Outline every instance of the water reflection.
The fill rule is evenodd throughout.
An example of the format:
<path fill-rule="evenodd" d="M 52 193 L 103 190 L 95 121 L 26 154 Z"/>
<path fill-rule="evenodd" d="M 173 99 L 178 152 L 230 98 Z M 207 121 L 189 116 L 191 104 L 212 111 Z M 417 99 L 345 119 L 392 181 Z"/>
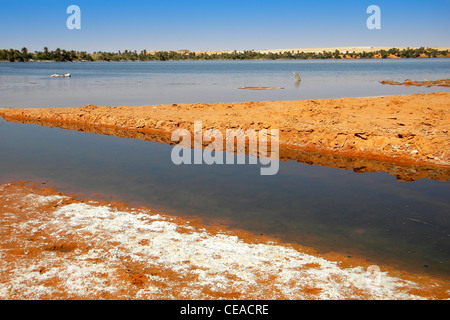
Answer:
<path fill-rule="evenodd" d="M 446 167 L 438 167 L 400 163 L 361 158 L 352 158 L 344 156 L 309 151 L 293 148 L 280 146 L 279 155 L 281 161 L 294 161 L 309 165 L 316 165 L 347 170 L 351 170 L 356 173 L 379 172 L 385 172 L 395 176 L 398 181 L 413 181 L 426 178 L 433 180 L 446 181 L 450 181 L 450 168 Z M 38 120 L 25 120 L 7 119 L 11 122 L 34 124 L 56 128 L 91 133 L 128 138 L 151 141 L 173 145 L 179 143 L 171 141 L 170 134 L 155 131 L 127 130 L 110 127 L 42 121 Z M 248 154 L 249 151 L 247 147 L 245 150 L 235 150 Z M 204 142 L 203 148 L 207 146 L 210 142 Z M 191 143 L 192 147 L 195 144 Z"/>

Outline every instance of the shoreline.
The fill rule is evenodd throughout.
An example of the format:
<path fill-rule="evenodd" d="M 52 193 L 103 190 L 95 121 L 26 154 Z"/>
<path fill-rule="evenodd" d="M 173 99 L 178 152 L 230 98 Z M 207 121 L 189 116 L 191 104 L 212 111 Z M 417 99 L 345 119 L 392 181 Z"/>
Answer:
<path fill-rule="evenodd" d="M 96 63 L 100 62 L 105 63 L 138 62 L 162 62 L 185 61 L 252 61 L 277 61 L 294 60 L 298 61 L 331 60 L 335 61 L 358 60 L 372 60 L 411 59 L 445 59 L 450 58 L 450 53 L 449 56 L 431 57 L 412 57 L 408 58 L 400 57 L 389 56 L 385 58 L 380 57 L 366 58 L 352 57 L 348 56 L 344 56 L 340 58 L 323 58 L 325 59 L 317 58 L 275 58 L 277 59 L 268 58 L 237 59 L 217 58 L 211 59 L 207 58 L 189 59 L 179 59 L 157 60 L 118 60 L 120 61 L 112 60 L 96 60 L 92 61 L 84 60 L 79 60 L 71 61 L 67 60 L 63 61 L 49 60 L 16 61 L 8 61 L 4 60 L 0 61 L 0 63 Z"/>
<path fill-rule="evenodd" d="M 382 59 L 437 58 L 450 58 L 450 47 L 399 47 L 332 47 L 330 48 L 313 48 L 246 50 L 229 50 L 191 51 L 186 49 L 180 50 L 154 50 L 148 51 L 145 49 L 139 53 L 135 52 L 101 52 L 88 53 L 84 51 L 78 51 L 70 50 L 69 53 L 65 50 L 50 51 L 44 52 L 36 51 L 32 53 L 20 51 L 16 49 L 0 49 L 0 54 L 4 62 L 17 62 L 54 61 L 67 62 L 78 61 L 82 62 L 101 61 L 145 61 L 200 60 L 274 60 L 297 59 L 305 60 L 318 59 Z"/>
<path fill-rule="evenodd" d="M 7 121 L 66 127 L 81 126 L 116 129 L 120 131 L 138 132 L 168 136 L 176 129 L 186 129 L 192 133 L 195 121 L 201 121 L 205 129 L 211 128 L 218 129 L 224 136 L 227 129 L 257 130 L 268 129 L 279 129 L 279 147 L 294 150 L 298 150 L 351 158 L 390 162 L 408 165 L 427 166 L 450 169 L 450 143 L 449 134 L 450 122 L 446 116 L 449 111 L 450 93 L 444 92 L 427 94 L 400 95 L 362 98 L 320 99 L 289 101 L 267 101 L 263 102 L 175 104 L 170 105 L 124 106 L 111 107 L 90 105 L 79 108 L 52 108 L 0 109 L 0 115 Z"/>
<path fill-rule="evenodd" d="M 387 266 L 374 266 L 359 258 L 349 258 L 333 253 L 319 254 L 313 249 L 241 231 L 203 225 L 199 221 L 170 216 L 145 208 L 132 208 L 123 203 L 81 199 L 35 183 L 16 182 L 0 185 L 0 213 L 3 225 L 0 265 L 4 271 L 0 276 L 0 299 L 213 299 L 313 300 L 382 299 L 448 299 L 450 295 L 450 282 L 441 279 L 398 271 Z"/>

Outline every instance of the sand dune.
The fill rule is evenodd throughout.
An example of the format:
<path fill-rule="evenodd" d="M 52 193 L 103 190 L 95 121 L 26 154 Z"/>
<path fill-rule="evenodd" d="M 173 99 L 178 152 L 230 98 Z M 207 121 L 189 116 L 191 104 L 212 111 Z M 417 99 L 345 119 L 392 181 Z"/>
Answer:
<path fill-rule="evenodd" d="M 338 49 L 341 53 L 350 52 L 348 53 L 356 52 L 354 53 L 369 52 L 373 52 L 381 50 L 388 50 L 394 47 L 382 47 L 364 46 L 355 46 L 353 47 L 349 46 L 347 47 L 333 47 L 311 48 L 299 48 L 277 49 L 258 49 L 240 50 L 236 50 L 236 52 L 253 51 L 263 53 L 272 53 L 295 52 L 304 52 L 319 53 L 324 51 L 327 52 L 334 52 Z M 196 53 L 218 54 L 225 53 L 231 53 L 235 51 L 235 50 L 220 50 L 216 51 L 210 50 L 212 51 L 196 51 Z M 431 48 L 445 51 L 446 50 L 450 50 L 450 47 L 431 47 Z M 400 50 L 407 49 L 407 47 L 395 47 Z M 408 47 L 412 49 L 417 49 L 414 47 Z"/>

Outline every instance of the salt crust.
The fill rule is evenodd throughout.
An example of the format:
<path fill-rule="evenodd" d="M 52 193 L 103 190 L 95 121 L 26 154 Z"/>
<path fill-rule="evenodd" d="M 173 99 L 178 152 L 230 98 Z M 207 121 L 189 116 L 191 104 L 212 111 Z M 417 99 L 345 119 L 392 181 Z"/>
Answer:
<path fill-rule="evenodd" d="M 271 283 L 283 297 L 294 299 L 307 298 L 302 296 L 301 288 L 312 287 L 320 289 L 319 299 L 334 299 L 353 298 L 347 295 L 348 290 L 355 287 L 373 298 L 384 299 L 418 299 L 419 297 L 405 293 L 401 288 L 414 284 L 382 274 L 377 282 L 371 280 L 370 273 L 360 267 L 345 269 L 339 268 L 337 263 L 303 253 L 288 247 L 272 244 L 251 244 L 241 241 L 238 237 L 222 234 L 212 235 L 203 230 L 195 230 L 191 227 L 191 232 L 178 232 L 179 225 L 159 215 L 152 215 L 143 211 L 133 213 L 115 210 L 106 206 L 96 206 L 83 203 L 73 203 L 58 208 L 54 213 L 54 220 L 48 222 L 56 233 L 62 230 L 73 230 L 94 246 L 101 246 L 108 241 L 116 243 L 115 247 L 105 250 L 92 249 L 84 253 L 78 252 L 76 265 L 63 264 L 58 268 L 51 269 L 42 274 L 35 272 L 37 265 L 21 266 L 14 270 L 14 279 L 9 290 L 3 283 L 0 287 L 0 298 L 6 298 L 14 291 L 20 291 L 24 297 L 33 296 L 51 295 L 54 289 L 38 284 L 55 276 L 66 280 L 65 290 L 70 294 L 82 296 L 91 291 L 107 291 L 113 293 L 117 290 L 117 286 L 112 286 L 102 277 L 96 279 L 95 274 L 106 274 L 112 277 L 117 265 L 122 258 L 143 263 L 150 261 L 152 265 L 161 265 L 182 275 L 190 273 L 198 274 L 194 288 L 210 287 L 212 291 L 226 289 L 231 287 L 258 293 L 258 279 L 272 278 Z M 27 200 L 32 199 L 35 205 L 39 206 L 60 200 L 65 198 L 60 196 L 41 196 L 29 194 Z M 149 285 L 138 292 L 137 297 L 155 294 L 160 290 L 149 281 Z M 58 259 L 57 254 L 52 254 L 47 259 Z M 303 268 L 309 264 L 315 264 L 315 268 Z M 192 295 L 189 288 L 185 288 L 186 294 Z M 141 245 L 145 239 L 147 244 Z"/>
<path fill-rule="evenodd" d="M 31 299 L 50 297 L 62 291 L 69 296 L 84 297 L 100 297 L 106 293 L 124 296 L 118 270 L 128 263 L 136 263 L 145 267 L 156 266 L 177 274 L 179 278 L 193 279 L 182 288 L 176 297 L 205 298 L 205 287 L 211 292 L 241 292 L 243 298 L 260 299 L 358 299 L 362 296 L 371 299 L 422 299 L 422 297 L 409 293 L 417 284 L 380 272 L 375 279 L 372 273 L 362 267 L 342 268 L 338 263 L 298 251 L 290 247 L 273 243 L 248 243 L 233 235 L 225 234 L 212 234 L 201 228 L 178 224 L 169 217 L 153 213 L 145 209 L 123 211 L 91 201 L 88 203 L 74 203 L 58 206 L 51 218 L 40 220 L 39 216 L 17 227 L 34 231 L 41 229 L 51 230 L 51 237 L 57 239 L 71 237 L 90 244 L 87 250 L 76 249 L 70 252 L 71 259 L 66 259 L 57 252 L 45 251 L 33 264 L 17 262 L 14 270 L 9 270 L 11 283 L 0 283 L 0 299 L 20 298 Z M 132 298 L 141 299 L 157 299 L 162 292 L 161 281 L 170 286 L 172 280 L 166 279 L 163 274 L 149 274 L 146 282 L 142 283 Z M 23 201 L 33 201 L 34 208 L 59 202 L 69 197 L 28 194 Z M 44 284 L 52 279 L 57 279 L 61 285 L 51 287 Z M 43 266 L 47 266 L 44 272 L 38 272 Z"/>

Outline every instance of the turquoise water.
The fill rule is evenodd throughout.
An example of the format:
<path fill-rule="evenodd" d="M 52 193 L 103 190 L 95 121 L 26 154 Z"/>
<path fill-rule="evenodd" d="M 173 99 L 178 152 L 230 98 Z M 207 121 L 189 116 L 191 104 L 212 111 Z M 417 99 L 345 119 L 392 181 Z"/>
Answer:
<path fill-rule="evenodd" d="M 382 172 L 358 174 L 352 171 L 304 164 L 293 161 L 281 162 L 278 175 L 261 177 L 259 165 L 173 165 L 170 155 L 173 146 L 154 142 L 129 139 L 23 124 L 10 123 L 0 120 L 0 181 L 25 180 L 44 182 L 63 191 L 92 196 L 99 193 L 101 199 L 124 201 L 134 205 L 144 205 L 175 215 L 201 218 L 207 223 L 217 223 L 313 247 L 323 252 L 335 251 L 350 255 L 360 255 L 379 265 L 388 264 L 407 270 L 450 277 L 450 188 L 448 182 L 424 179 L 411 182 L 397 181 L 394 176 Z M 205 62 L 85 63 L 0 63 L 0 106 L 18 107 L 41 106 L 78 106 L 90 103 L 107 105 L 293 99 L 407 93 L 445 90 L 433 88 L 382 87 L 377 81 L 385 79 L 402 80 L 409 78 L 416 80 L 448 78 L 450 60 L 345 61 Z M 242 86 L 283 86 L 284 90 L 251 92 L 237 89 Z M 71 72 L 73 77 L 69 79 L 50 79 L 49 74 Z M 304 81 L 297 87 L 291 70 L 301 72 Z"/>

